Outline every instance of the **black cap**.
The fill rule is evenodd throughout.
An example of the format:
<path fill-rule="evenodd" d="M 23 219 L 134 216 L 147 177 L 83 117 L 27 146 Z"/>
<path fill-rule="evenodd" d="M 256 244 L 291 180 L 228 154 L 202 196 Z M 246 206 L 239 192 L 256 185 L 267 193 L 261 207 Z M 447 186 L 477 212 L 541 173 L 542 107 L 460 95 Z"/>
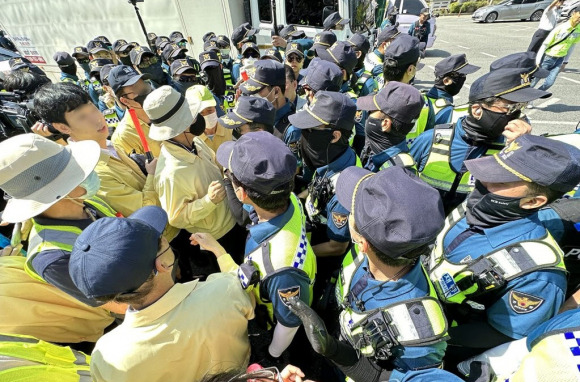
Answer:
<path fill-rule="evenodd" d="M 290 53 L 294 53 L 302 57 L 304 57 L 304 49 L 301 44 L 300 44 L 296 42 L 291 42 L 287 44 L 286 51 L 286 55 L 287 57 Z"/>
<path fill-rule="evenodd" d="M 309 51 L 315 51 L 318 56 L 320 56 L 320 52 L 324 51 L 334 44 L 337 40 L 336 35 L 332 32 L 328 31 L 324 31 L 315 35 L 312 46 Z"/>
<path fill-rule="evenodd" d="M 217 44 L 217 40 L 215 39 L 211 40 L 209 40 L 204 43 L 203 46 L 204 51 L 211 50 L 215 50 L 219 51 L 220 49 Z"/>
<path fill-rule="evenodd" d="M 523 69 L 499 69 L 488 73 L 477 79 L 471 86 L 469 96 L 469 101 L 472 102 L 484 99 L 490 97 L 499 97 L 514 102 L 528 102 L 540 98 L 546 98 L 552 95 L 551 93 L 536 89 L 531 87 L 531 73 Z"/>
<path fill-rule="evenodd" d="M 235 109 L 227 112 L 227 114 L 219 119 L 220 124 L 226 128 L 233 129 L 248 123 L 261 123 L 267 126 L 273 126 L 275 122 L 276 110 L 272 104 L 267 100 L 262 98 L 250 96 L 240 96 L 236 103 Z"/>
<path fill-rule="evenodd" d="M 202 40 L 204 43 L 208 41 L 216 38 L 216 34 L 213 32 L 207 32 L 202 36 Z"/>
<path fill-rule="evenodd" d="M 368 39 L 363 35 L 359 33 L 356 33 L 347 40 L 347 42 L 360 51 L 364 53 L 367 53 L 370 49 L 370 43 Z"/>
<path fill-rule="evenodd" d="M 225 168 L 231 171 L 236 178 L 244 185 L 263 194 L 274 195 L 287 191 L 294 177 L 297 167 L 297 162 L 296 158 L 282 140 L 265 131 L 245 133 L 239 140 L 222 143 L 217 151 L 216 156 L 219 163 Z"/>
<path fill-rule="evenodd" d="M 374 111 L 379 110 L 390 117 L 407 124 L 414 123 L 418 118 L 424 103 L 420 91 L 410 85 L 394 81 L 390 81 L 376 94 L 362 97 L 357 100 L 357 106 L 358 110 L 363 110 Z"/>
<path fill-rule="evenodd" d="M 343 41 L 338 41 L 329 48 L 320 52 L 319 57 L 324 60 L 335 63 L 340 67 L 345 70 L 349 73 L 352 73 L 358 61 L 356 54 L 352 47 L 352 45 L 347 42 Z"/>
<path fill-rule="evenodd" d="M 229 49 L 230 47 L 230 40 L 227 36 L 223 35 L 219 35 L 218 37 L 217 35 L 217 44 L 220 49 Z"/>
<path fill-rule="evenodd" d="M 181 48 L 178 44 L 174 43 L 170 43 L 165 46 L 163 50 L 162 55 L 165 59 L 167 61 L 178 56 L 180 54 L 189 51 L 185 48 Z"/>
<path fill-rule="evenodd" d="M 78 46 L 73 49 L 72 57 L 77 58 L 80 56 L 88 56 L 89 54 L 89 53 L 86 47 L 80 46 Z"/>
<path fill-rule="evenodd" d="M 141 46 L 137 46 L 139 47 L 136 47 L 130 51 L 130 55 L 131 63 L 134 65 L 139 65 L 141 62 L 144 55 L 153 57 L 155 54 L 151 52 L 149 48 Z"/>
<path fill-rule="evenodd" d="M 346 18 L 347 19 L 343 19 L 340 15 L 339 12 L 335 12 L 331 14 L 323 21 L 323 28 L 327 30 L 335 28 L 338 25 L 345 25 L 349 23 L 350 19 Z"/>
<path fill-rule="evenodd" d="M 104 42 L 106 44 L 110 46 L 111 46 L 111 42 L 110 41 L 106 36 L 102 35 L 100 36 L 96 36 L 98 37 L 93 38 L 93 40 L 98 41 Z"/>
<path fill-rule="evenodd" d="M 68 66 L 75 65 L 75 61 L 74 60 L 69 53 L 65 52 L 56 52 L 53 57 L 56 63 L 60 66 Z"/>
<path fill-rule="evenodd" d="M 377 38 L 377 45 L 378 45 L 393 38 L 398 36 L 402 34 L 401 33 L 398 29 L 398 23 L 394 25 L 390 25 L 384 28 L 379 34 Z"/>
<path fill-rule="evenodd" d="M 212 50 L 208 51 L 205 51 L 201 53 L 200 52 L 199 58 L 200 66 L 202 70 L 204 70 L 208 67 L 213 67 L 218 66 L 221 64 L 218 56 L 216 51 Z"/>
<path fill-rule="evenodd" d="M 109 50 L 106 45 L 103 41 L 92 40 L 88 42 L 87 46 L 87 50 L 92 54 L 96 53 L 100 51 L 106 51 L 108 52 Z"/>
<path fill-rule="evenodd" d="M 131 48 L 133 48 L 133 46 L 129 44 L 126 40 L 122 39 L 117 39 L 113 44 L 113 49 L 116 53 L 123 52 Z"/>
<path fill-rule="evenodd" d="M 531 75 L 536 78 L 545 78 L 549 75 L 549 70 L 539 67 L 536 63 L 536 52 L 522 52 L 511 54 L 493 61 L 490 66 L 490 72 L 499 69 L 518 68 L 525 69 L 530 72 L 534 72 Z"/>
<path fill-rule="evenodd" d="M 401 257 L 420 247 L 431 244 L 444 226 L 445 216 L 442 202 L 438 191 L 425 183 L 409 171 L 399 166 L 391 166 L 377 173 L 353 166 L 346 169 L 339 176 L 336 186 L 336 194 L 339 202 L 352 214 L 359 234 L 367 240 L 382 253 L 394 259 Z"/>
<path fill-rule="evenodd" d="M 108 80 L 110 86 L 113 90 L 115 94 L 118 94 L 120 89 L 126 86 L 130 86 L 136 83 L 140 78 L 146 78 L 144 74 L 139 74 L 133 67 L 124 65 L 118 65 L 112 69 L 109 73 Z"/>
<path fill-rule="evenodd" d="M 415 64 L 418 62 L 420 55 L 419 40 L 415 37 L 406 34 L 402 34 L 395 39 L 385 50 L 385 65 L 388 65 L 396 67 L 401 67 L 410 64 Z"/>
<path fill-rule="evenodd" d="M 251 24 L 246 22 L 242 24 L 238 27 L 232 32 L 231 40 L 237 47 L 237 44 L 241 42 L 248 37 L 251 36 L 255 35 L 259 30 L 252 27 Z"/>
<path fill-rule="evenodd" d="M 465 54 L 456 54 L 448 57 L 438 62 L 435 66 L 434 72 L 436 78 L 441 78 L 450 73 L 454 72 L 467 75 L 476 72 L 481 68 L 478 66 L 468 64 Z"/>
<path fill-rule="evenodd" d="M 30 62 L 31 61 L 24 57 L 13 57 L 8 61 L 11 71 L 15 71 L 27 68 L 29 69 L 38 68 L 34 64 Z"/>
<path fill-rule="evenodd" d="M 178 59 L 173 62 L 170 67 L 170 70 L 171 76 L 174 76 L 182 73 L 188 70 L 190 70 L 196 73 L 197 73 L 190 58 L 186 58 L 184 59 Z"/>
<path fill-rule="evenodd" d="M 573 190 L 580 182 L 580 149 L 566 143 L 540 136 L 526 134 L 517 138 L 502 150 L 494 155 L 466 161 L 465 164 L 475 179 L 485 182 L 494 183 L 503 183 L 524 181 L 537 184 L 564 193 Z"/>
<path fill-rule="evenodd" d="M 103 65 L 100 71 L 100 79 L 103 84 L 108 85 L 108 77 L 110 73 L 110 71 L 117 65 L 111 64 L 106 64 L 104 65 Z"/>
<path fill-rule="evenodd" d="M 109 59 L 94 59 L 89 62 L 90 72 L 89 72 L 91 75 L 95 73 L 100 74 L 102 67 L 109 64 L 113 64 L 113 61 Z"/>
<path fill-rule="evenodd" d="M 357 108 L 354 102 L 346 95 L 338 92 L 318 91 L 313 100 L 307 108 L 289 116 L 289 121 L 296 127 L 300 129 L 307 129 L 317 127 L 323 125 L 331 125 L 338 129 L 351 131 L 354 125 L 354 120 Z"/>
<path fill-rule="evenodd" d="M 288 25 L 286 26 L 280 30 L 280 35 L 283 39 L 288 40 L 296 39 L 305 37 L 305 32 L 302 31 L 297 29 L 296 25 Z"/>
<path fill-rule="evenodd" d="M 341 88 L 343 80 L 343 74 L 340 68 L 336 64 L 319 58 L 316 58 L 310 62 L 305 75 L 300 84 L 302 85 L 306 85 L 316 92 L 321 90 L 332 91 L 339 91 Z"/>
<path fill-rule="evenodd" d="M 182 33 L 178 31 L 173 31 L 169 36 L 170 40 L 175 43 L 179 42 L 186 41 Z"/>
<path fill-rule="evenodd" d="M 155 41 L 157 37 L 157 35 L 155 33 L 151 32 L 147 34 L 147 38 L 149 42 L 153 44 Z"/>
<path fill-rule="evenodd" d="M 252 42 L 247 42 L 245 43 L 244 43 L 241 50 L 241 54 L 244 55 L 248 50 L 252 50 L 258 54 L 258 58 L 260 55 L 260 53 L 258 45 Z"/>
<path fill-rule="evenodd" d="M 155 41 L 155 47 L 158 49 L 163 49 L 167 43 L 170 43 L 171 41 L 168 37 L 164 36 L 158 36 Z"/>
<path fill-rule="evenodd" d="M 241 85 L 242 92 L 246 95 L 251 95 L 257 93 L 266 86 L 285 86 L 286 81 L 285 78 L 285 68 L 283 64 L 273 60 L 259 60 L 254 63 L 255 70 L 250 75 L 249 79 Z"/>
<path fill-rule="evenodd" d="M 260 59 L 273 59 L 281 63 L 283 62 L 283 59 L 281 54 L 278 50 L 274 48 L 269 48 L 271 49 L 266 50 Z"/>

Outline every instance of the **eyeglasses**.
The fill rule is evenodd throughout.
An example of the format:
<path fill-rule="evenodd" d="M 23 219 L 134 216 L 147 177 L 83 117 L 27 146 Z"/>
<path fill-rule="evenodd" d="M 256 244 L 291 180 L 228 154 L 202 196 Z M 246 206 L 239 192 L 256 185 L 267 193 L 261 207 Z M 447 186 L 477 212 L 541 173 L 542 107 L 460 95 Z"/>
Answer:
<path fill-rule="evenodd" d="M 138 66 L 139 69 L 143 69 L 147 68 L 152 65 L 156 64 L 158 62 L 158 58 L 155 56 L 153 57 L 149 57 L 143 58 L 141 62 Z"/>
<path fill-rule="evenodd" d="M 507 109 L 506 115 L 510 115 L 515 113 L 523 110 L 527 107 L 528 103 L 526 102 L 518 102 L 520 103 L 506 104 L 502 103 L 494 104 L 493 106 L 501 108 Z"/>
<path fill-rule="evenodd" d="M 247 373 L 243 373 L 232 378 L 227 382 L 230 382 L 236 379 L 247 380 L 255 381 L 263 379 L 267 381 L 278 382 L 284 382 L 277 367 L 269 367 Z"/>
<path fill-rule="evenodd" d="M 259 59 L 260 57 L 261 56 L 257 53 L 252 52 L 252 53 L 245 54 L 244 57 L 245 58 L 250 58 Z"/>
<path fill-rule="evenodd" d="M 90 61 L 90 59 L 78 59 L 76 60 L 80 63 L 78 64 L 88 64 Z"/>
<path fill-rule="evenodd" d="M 294 61 L 298 63 L 302 62 L 303 58 L 297 55 L 290 55 L 287 57 L 287 61 L 290 62 L 294 62 Z"/>

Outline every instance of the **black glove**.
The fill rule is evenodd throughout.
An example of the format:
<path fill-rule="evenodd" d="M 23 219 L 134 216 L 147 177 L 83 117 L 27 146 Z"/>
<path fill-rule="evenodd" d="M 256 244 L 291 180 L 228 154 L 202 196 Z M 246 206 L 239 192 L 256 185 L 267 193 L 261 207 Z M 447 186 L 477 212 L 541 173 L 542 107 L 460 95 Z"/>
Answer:
<path fill-rule="evenodd" d="M 288 306 L 291 312 L 300 318 L 304 326 L 307 337 L 313 348 L 318 353 L 328 357 L 334 353 L 336 349 L 335 339 L 328 335 L 325 324 L 319 316 L 306 304 L 297 297 L 292 297 L 288 299 Z"/>
<path fill-rule="evenodd" d="M 138 166 L 145 176 L 149 175 L 148 174 L 148 173 L 145 166 L 147 158 L 144 154 L 137 154 L 134 149 L 129 155 L 130 159 L 132 159 Z"/>

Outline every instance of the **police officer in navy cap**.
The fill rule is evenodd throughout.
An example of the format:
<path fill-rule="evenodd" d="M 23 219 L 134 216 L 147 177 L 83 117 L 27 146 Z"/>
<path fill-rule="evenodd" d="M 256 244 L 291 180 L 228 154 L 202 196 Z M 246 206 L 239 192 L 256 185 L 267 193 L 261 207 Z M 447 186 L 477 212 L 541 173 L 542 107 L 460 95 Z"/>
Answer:
<path fill-rule="evenodd" d="M 343 30 L 345 25 L 349 23 L 350 19 L 346 18 L 342 18 L 339 12 L 335 12 L 326 17 L 326 18 L 323 22 L 323 27 L 325 31 L 336 30 Z"/>
<path fill-rule="evenodd" d="M 383 71 L 384 55 L 386 49 L 396 37 L 400 36 L 402 34 L 398 29 L 398 23 L 397 25 L 387 26 L 379 33 L 375 42 L 375 49 L 366 56 L 364 62 L 365 70 L 370 72 L 377 82 L 380 89 L 384 84 L 384 79 L 382 75 Z"/>
<path fill-rule="evenodd" d="M 104 96 L 99 99 L 98 108 L 104 114 L 106 122 L 112 132 L 117 128 L 118 124 L 123 118 L 126 110 L 125 106 L 120 104 L 120 102 L 116 99 L 115 94 L 109 83 L 108 78 L 111 70 L 117 66 L 113 64 L 104 64 L 100 72 L 100 77 L 103 88 L 104 91 Z M 105 96 L 106 93 L 109 96 Z"/>
<path fill-rule="evenodd" d="M 90 60 L 97 59 L 108 59 L 113 60 L 113 54 L 106 44 L 102 41 L 92 40 L 87 43 L 87 49 L 89 53 Z"/>
<path fill-rule="evenodd" d="M 350 167 L 341 173 L 336 184 L 338 200 L 348 209 L 348 223 L 354 245 L 344 258 L 340 275 L 337 279 L 336 296 L 341 311 L 339 316 L 341 340 L 336 340 L 328 335 L 323 324 L 312 310 L 297 300 L 290 300 L 290 308 L 303 320 L 308 338 L 316 351 L 332 360 L 349 377 L 358 381 L 395 381 L 406 380 L 406 372 L 441 367 L 447 340 L 447 322 L 432 285 L 419 258 L 429 254 L 430 246 L 443 226 L 445 217 L 439 194 L 402 167 L 391 167 L 376 174 L 360 168 Z M 458 381 L 456 377 L 441 372 L 433 381 Z"/>
<path fill-rule="evenodd" d="M 465 54 L 456 54 L 448 57 L 438 62 L 435 66 L 434 72 L 435 76 L 435 85 L 428 91 L 427 96 L 433 106 L 435 117 L 435 125 L 444 124 L 452 122 L 453 116 L 453 97 L 457 95 L 462 88 L 468 74 L 476 72 L 481 67 L 469 64 Z"/>
<path fill-rule="evenodd" d="M 213 39 L 217 39 L 216 34 L 213 32 L 206 32 L 202 37 L 202 41 L 205 43 Z"/>
<path fill-rule="evenodd" d="M 231 41 L 238 52 L 238 55 L 234 61 L 233 61 L 231 70 L 232 80 L 234 84 L 238 83 L 240 78 L 241 60 L 242 59 L 241 50 L 244 43 L 249 42 L 256 42 L 256 35 L 259 31 L 259 29 L 253 28 L 250 23 L 246 23 L 248 22 L 242 24 L 233 31 L 231 37 Z"/>
<path fill-rule="evenodd" d="M 307 56 L 307 52 L 312 46 L 314 42 L 311 38 L 307 37 L 304 31 L 298 29 L 296 25 L 288 25 L 281 29 L 279 35 L 272 36 L 272 44 L 275 48 L 286 49 L 288 44 L 292 42 L 298 44 L 302 47 L 304 56 Z M 304 67 L 308 67 L 308 60 L 305 60 Z"/>
<path fill-rule="evenodd" d="M 196 71 L 192 64 L 191 60 L 188 57 L 183 59 L 178 59 L 173 62 L 171 66 L 171 75 L 174 82 L 182 89 L 180 91 L 184 96 L 187 89 L 192 86 L 200 83 L 199 72 Z"/>
<path fill-rule="evenodd" d="M 271 59 L 281 63 L 283 63 L 283 59 L 281 54 L 280 51 L 274 48 L 270 48 L 265 51 L 260 58 L 262 60 L 267 59 Z"/>
<path fill-rule="evenodd" d="M 301 73 L 305 63 L 305 58 L 304 49 L 300 43 L 296 42 L 292 42 L 287 45 L 287 48 L 285 54 L 285 65 L 290 66 L 294 72 L 294 76 L 299 83 L 302 80 L 303 76 Z"/>
<path fill-rule="evenodd" d="M 233 129 L 233 135 L 237 140 L 243 135 L 250 132 L 261 131 L 272 133 L 275 121 L 276 114 L 276 110 L 272 104 L 265 99 L 256 97 L 241 95 L 238 100 L 235 108 L 219 119 L 219 123 L 223 126 L 229 129 Z"/>
<path fill-rule="evenodd" d="M 161 61 L 149 48 L 140 46 L 130 50 L 130 58 L 134 68 L 141 74 L 147 74 L 150 81 L 154 89 L 158 88 L 164 85 L 169 85 L 179 91 L 179 86 L 173 82 L 170 75 L 163 70 Z M 165 49 L 170 46 L 168 44 Z"/>
<path fill-rule="evenodd" d="M 357 33 L 349 38 L 347 42 L 351 44 L 357 56 L 358 60 L 354 70 L 357 77 L 356 85 L 353 89 L 358 96 L 365 96 L 378 90 L 378 83 L 373 77 L 373 75 L 371 71 L 365 69 L 364 63 L 367 55 L 370 49 L 370 42 L 364 35 Z"/>
<path fill-rule="evenodd" d="M 76 76 L 77 68 L 75 62 L 71 55 L 66 52 L 56 52 L 53 57 L 58 66 L 61 71 L 60 82 L 70 82 L 75 84 L 81 87 L 81 83 L 77 75 Z"/>
<path fill-rule="evenodd" d="M 233 109 L 235 106 L 235 90 L 231 82 L 226 80 L 228 78 L 222 63 L 220 61 L 218 54 L 215 50 L 211 50 L 200 53 L 199 57 L 201 64 L 201 71 L 202 80 L 216 98 L 217 103 L 220 106 L 217 111 L 219 116 L 223 115 L 226 111 Z"/>
<path fill-rule="evenodd" d="M 76 59 L 79 65 L 83 69 L 85 76 L 85 80 L 88 80 L 90 78 L 89 75 L 90 69 L 89 65 L 90 59 L 88 51 L 85 46 L 78 46 L 73 49 L 72 57 Z"/>
<path fill-rule="evenodd" d="M 465 160 L 493 154 L 502 149 L 506 139 L 510 141 L 521 135 L 531 132 L 531 126 L 521 118 L 522 111 L 529 102 L 539 98 L 550 97 L 550 93 L 531 88 L 530 73 L 524 69 L 498 69 L 482 76 L 471 85 L 469 97 L 469 115 L 460 118 L 455 124 L 439 125 L 434 129 L 423 133 L 411 145 L 410 152 L 416 162 L 420 177 L 425 181 L 440 191 L 447 212 L 458 206 L 473 188 L 474 183 L 464 163 Z"/>
<path fill-rule="evenodd" d="M 168 63 L 170 67 L 174 60 L 178 59 L 182 59 L 186 58 L 187 49 L 182 47 L 175 43 L 168 43 L 164 48 L 162 54 L 164 61 Z"/>
<path fill-rule="evenodd" d="M 231 73 L 231 68 L 233 62 L 231 54 L 231 45 L 230 40 L 227 36 L 223 35 L 218 35 L 216 42 L 218 47 L 220 51 L 221 61 L 224 66 L 224 69 L 228 69 L 228 74 Z M 231 80 L 231 74 L 230 75 L 230 82 Z"/>
<path fill-rule="evenodd" d="M 147 35 L 147 39 L 149 46 L 153 47 L 154 45 L 155 47 L 155 42 L 157 37 L 156 33 L 150 32 Z"/>
<path fill-rule="evenodd" d="M 564 255 L 557 243 L 538 218 L 539 209 L 560 198 L 580 182 L 580 150 L 568 144 L 543 137 L 527 134 L 516 138 L 500 152 L 490 156 L 466 161 L 465 165 L 475 179 L 475 188 L 468 197 L 466 205 L 461 205 L 447 218 L 445 227 L 439 234 L 435 248 L 430 256 L 428 272 L 440 298 L 447 306 L 448 315 L 459 324 L 450 329 L 450 365 L 487 349 L 512 340 L 528 336 L 535 328 L 558 312 L 565 298 L 567 273 L 564 264 Z M 524 94 L 536 89 L 526 87 Z"/>
<path fill-rule="evenodd" d="M 129 54 L 134 47 L 133 45 L 129 44 L 126 40 L 122 39 L 117 39 L 113 44 L 113 50 L 119 59 L 120 62 L 124 65 L 131 65 L 131 60 Z"/>
<path fill-rule="evenodd" d="M 182 33 L 178 31 L 173 31 L 169 36 L 169 40 L 170 38 L 171 42 L 175 43 L 183 47 L 185 47 L 187 42 Z"/>
<path fill-rule="evenodd" d="M 88 87 L 88 92 L 91 99 L 94 104 L 98 107 L 100 98 L 104 93 L 100 77 L 100 72 L 103 66 L 109 64 L 113 64 L 113 61 L 109 59 L 94 59 L 89 62 L 90 70 L 89 74 L 90 76 L 90 83 Z"/>
<path fill-rule="evenodd" d="M 276 110 L 276 117 L 273 134 L 283 140 L 286 131 L 290 125 L 289 117 L 295 113 L 295 105 L 289 101 L 285 96 L 285 91 L 286 81 L 284 64 L 271 60 L 259 60 L 254 63 L 255 70 L 250 75 L 249 79 L 240 86 L 241 90 L 244 95 L 252 95 L 261 97 L 266 99 L 273 104 Z"/>
<path fill-rule="evenodd" d="M 312 59 L 319 56 L 324 51 L 337 42 L 337 38 L 335 34 L 329 31 L 324 31 L 315 35 L 312 47 L 308 50 L 307 55 L 308 58 Z"/>
<path fill-rule="evenodd" d="M 360 158 L 364 167 L 373 172 L 378 172 L 392 166 L 402 166 L 416 172 L 415 160 L 408 153 L 409 151 L 405 137 L 415 124 L 423 105 L 421 93 L 411 85 L 391 81 L 377 93 L 369 96 L 359 98 L 356 107 L 369 113 L 365 126 L 365 147 Z"/>

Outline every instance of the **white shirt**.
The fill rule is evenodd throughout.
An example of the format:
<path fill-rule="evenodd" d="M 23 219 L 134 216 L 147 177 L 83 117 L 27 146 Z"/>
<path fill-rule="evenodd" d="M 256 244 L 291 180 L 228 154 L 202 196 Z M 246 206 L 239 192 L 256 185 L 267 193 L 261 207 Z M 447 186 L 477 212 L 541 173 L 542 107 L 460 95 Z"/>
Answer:
<path fill-rule="evenodd" d="M 539 23 L 538 28 L 539 29 L 550 31 L 554 29 L 556 25 L 560 15 L 561 11 L 558 7 L 554 7 L 546 10 L 543 14 Z"/>

